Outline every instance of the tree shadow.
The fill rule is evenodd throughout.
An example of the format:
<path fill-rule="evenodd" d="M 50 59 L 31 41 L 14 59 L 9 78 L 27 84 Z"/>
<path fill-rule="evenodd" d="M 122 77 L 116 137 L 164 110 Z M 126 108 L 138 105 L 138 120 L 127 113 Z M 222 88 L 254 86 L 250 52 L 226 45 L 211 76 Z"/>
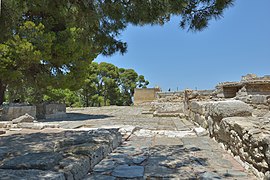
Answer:
<path fill-rule="evenodd" d="M 101 120 L 114 117 L 115 116 L 105 115 L 99 115 L 91 114 L 75 113 L 66 113 L 66 116 L 58 117 L 59 118 L 55 118 L 41 119 L 37 121 L 42 122 L 49 122 L 66 121 L 79 121 L 92 120 L 96 120 L 100 119 Z"/>

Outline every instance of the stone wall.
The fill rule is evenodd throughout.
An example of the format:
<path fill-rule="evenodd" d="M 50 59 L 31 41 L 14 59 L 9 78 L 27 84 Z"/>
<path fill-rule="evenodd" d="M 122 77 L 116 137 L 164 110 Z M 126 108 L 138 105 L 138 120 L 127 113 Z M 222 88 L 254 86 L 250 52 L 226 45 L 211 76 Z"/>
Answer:
<path fill-rule="evenodd" d="M 159 88 L 136 88 L 134 94 L 134 105 L 138 105 L 146 102 L 151 102 L 155 100 L 156 98 L 156 93 L 161 91 L 160 90 Z"/>
<path fill-rule="evenodd" d="M 158 99 L 170 97 L 175 96 L 181 97 L 184 96 L 184 91 L 180 91 L 178 92 L 157 92 L 157 97 Z"/>
<path fill-rule="evenodd" d="M 1 120 L 4 121 L 10 121 L 21 116 L 26 114 L 26 113 L 30 115 L 35 118 L 36 118 L 36 106 L 19 105 L 13 105 L 9 106 L 4 106 L 2 110 Z"/>
<path fill-rule="evenodd" d="M 47 103 L 43 104 L 37 105 L 37 118 L 40 119 L 52 119 L 65 118 L 66 116 L 66 105 L 64 104 L 45 104 Z"/>
<path fill-rule="evenodd" d="M 266 117 L 264 118 L 260 118 L 252 116 L 253 108 L 249 105 L 241 101 L 237 100 L 211 101 L 198 101 L 194 99 L 188 102 L 187 112 L 189 120 L 193 121 L 208 130 L 210 137 L 223 144 L 225 148 L 231 152 L 235 156 L 239 158 L 240 162 L 244 162 L 244 165 L 249 168 L 260 178 L 270 179 L 270 175 L 270 130 L 270 119 Z"/>

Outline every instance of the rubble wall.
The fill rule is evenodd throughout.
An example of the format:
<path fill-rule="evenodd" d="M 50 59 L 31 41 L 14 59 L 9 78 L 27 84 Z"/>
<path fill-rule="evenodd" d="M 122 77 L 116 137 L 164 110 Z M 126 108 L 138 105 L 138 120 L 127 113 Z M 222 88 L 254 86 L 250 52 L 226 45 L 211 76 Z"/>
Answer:
<path fill-rule="evenodd" d="M 214 101 L 201 101 L 191 100 L 189 103 L 188 112 L 187 112 L 189 120 L 193 121 L 205 128 L 209 131 L 209 135 L 216 140 L 224 145 L 225 148 L 233 153 L 234 156 L 238 156 L 242 162 L 244 162 L 258 177 L 263 178 L 263 177 L 268 178 L 270 169 L 270 134 L 269 136 L 270 128 L 270 123 L 269 119 L 260 119 L 256 117 L 252 117 L 252 107 L 241 101 L 236 100 Z"/>

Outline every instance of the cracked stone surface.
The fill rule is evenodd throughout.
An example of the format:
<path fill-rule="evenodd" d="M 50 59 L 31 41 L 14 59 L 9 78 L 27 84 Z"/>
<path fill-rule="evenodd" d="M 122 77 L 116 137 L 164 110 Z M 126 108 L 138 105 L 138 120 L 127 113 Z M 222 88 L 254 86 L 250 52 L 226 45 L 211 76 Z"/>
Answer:
<path fill-rule="evenodd" d="M 149 114 L 141 114 L 146 107 L 113 107 L 69 109 L 66 118 L 52 121 L 38 122 L 47 126 L 40 130 L 23 128 L 16 131 L 7 130 L 6 134 L 1 135 L 0 148 L 0 178 L 4 177 L 7 179 L 44 179 L 43 177 L 51 177 L 49 179 L 82 179 L 86 180 L 99 179 L 113 180 L 124 179 L 238 179 L 257 179 L 254 175 L 244 169 L 233 157 L 220 147 L 218 143 L 206 136 L 198 136 L 202 132 L 197 129 L 194 130 L 197 126 L 186 120 L 178 117 L 154 117 Z M 20 160 L 36 153 L 45 153 L 48 152 L 61 153 L 60 160 L 49 162 L 52 164 L 50 168 L 38 169 L 23 169 L 14 167 L 13 169 L 3 169 L 6 164 Z M 30 167 L 35 164 L 31 162 L 34 158 L 28 162 Z M 46 127 L 60 127 L 58 128 L 46 128 Z M 122 144 L 118 146 L 122 139 Z"/>

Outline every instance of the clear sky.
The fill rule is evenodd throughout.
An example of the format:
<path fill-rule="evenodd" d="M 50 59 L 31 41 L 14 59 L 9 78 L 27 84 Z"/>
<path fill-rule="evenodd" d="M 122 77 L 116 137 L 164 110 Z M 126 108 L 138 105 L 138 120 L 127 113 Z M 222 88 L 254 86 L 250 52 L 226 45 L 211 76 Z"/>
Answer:
<path fill-rule="evenodd" d="M 254 73 L 261 76 L 270 74 L 270 0 L 261 0 L 257 1 L 251 0 L 236 0 L 235 5 L 225 11 L 223 19 L 216 20 L 211 21 L 210 26 L 202 32 L 188 32 L 179 28 L 179 17 L 175 17 L 168 23 L 163 26 L 147 26 L 139 27 L 129 26 L 119 38 L 128 43 L 128 51 L 125 55 L 116 54 L 110 57 L 99 56 L 95 61 L 100 62 L 104 61 L 115 64 L 116 66 L 126 68 L 131 68 L 140 74 L 144 75 L 146 79 L 150 81 L 149 87 L 160 86 L 163 91 L 172 90 L 189 88 L 194 89 L 213 89 L 217 83 L 227 81 L 239 81 L 242 75 L 250 73 Z"/>

